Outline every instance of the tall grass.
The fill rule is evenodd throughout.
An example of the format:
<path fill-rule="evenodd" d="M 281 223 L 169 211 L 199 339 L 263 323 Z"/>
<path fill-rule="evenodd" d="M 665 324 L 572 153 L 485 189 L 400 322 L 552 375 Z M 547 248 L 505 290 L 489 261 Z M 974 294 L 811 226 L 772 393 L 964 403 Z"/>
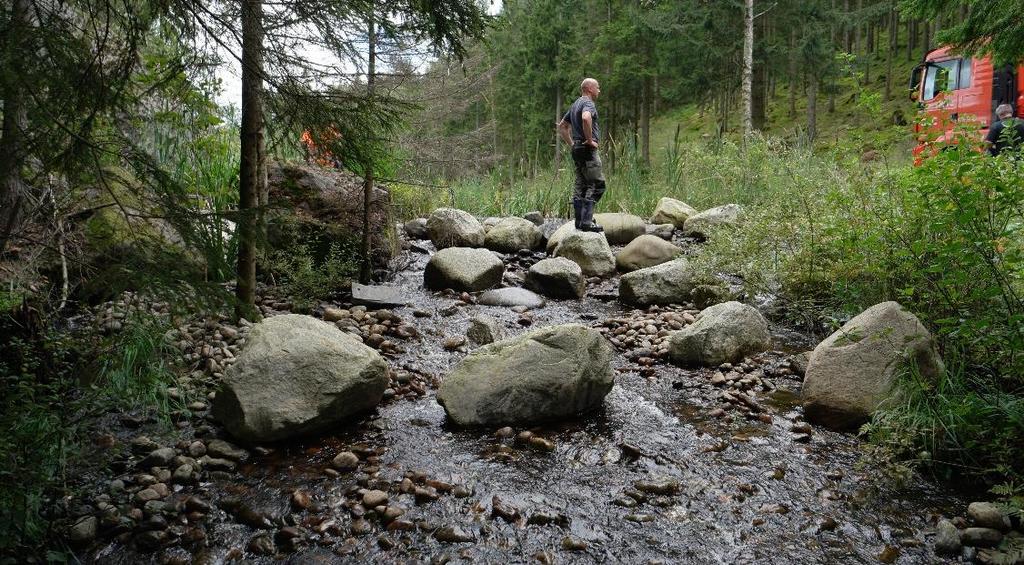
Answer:
<path fill-rule="evenodd" d="M 993 483 L 1020 476 L 1024 465 L 1024 453 L 1018 447 L 1024 444 L 1024 397 L 1008 393 L 988 379 L 967 372 L 965 364 L 949 358 L 950 369 L 935 382 L 928 381 L 911 371 L 899 383 L 899 390 L 892 395 L 893 401 L 875 414 L 873 421 L 865 426 L 863 432 L 873 443 L 883 449 L 882 457 L 926 465 L 946 479 L 965 474 L 977 475 Z"/>
<path fill-rule="evenodd" d="M 815 156 L 808 150 L 791 147 L 777 137 L 757 137 L 743 144 L 728 141 L 710 142 L 683 142 L 677 138 L 655 158 L 650 169 L 642 163 L 634 146 L 628 144 L 621 148 L 613 169 L 609 156 L 602 154 L 607 189 L 598 207 L 599 212 L 626 212 L 648 217 L 662 196 L 681 200 L 700 210 L 728 203 L 755 205 L 774 199 L 780 194 L 804 194 L 811 196 L 830 181 L 837 179 L 846 184 L 850 176 L 860 174 L 849 169 L 849 163 L 841 163 L 830 157 Z M 574 176 L 571 159 L 566 152 L 560 170 L 542 169 L 532 176 L 511 178 L 507 171 L 499 169 L 486 176 L 463 179 L 435 188 L 399 184 L 392 187 L 393 198 L 400 217 L 408 218 L 425 215 L 438 206 L 453 206 L 481 216 L 519 215 L 536 210 L 549 215 L 567 217 L 571 212 L 571 198 Z"/>
<path fill-rule="evenodd" d="M 170 216 L 179 231 L 194 250 L 202 254 L 209 280 L 219 283 L 233 277 L 237 243 L 231 218 L 238 204 L 239 192 L 240 142 L 238 126 L 228 119 L 218 124 L 205 124 L 190 128 L 175 124 L 153 123 L 147 131 L 143 144 L 155 161 L 170 177 L 170 182 L 161 188 L 165 197 L 164 204 L 171 212 Z"/>

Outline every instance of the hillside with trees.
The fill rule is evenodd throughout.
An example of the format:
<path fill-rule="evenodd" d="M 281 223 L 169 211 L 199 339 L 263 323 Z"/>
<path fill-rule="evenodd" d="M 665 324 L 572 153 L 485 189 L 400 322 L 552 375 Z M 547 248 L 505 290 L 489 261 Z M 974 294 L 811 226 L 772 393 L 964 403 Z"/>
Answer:
<path fill-rule="evenodd" d="M 1024 2 L 957 0 L 462 0 L 377 2 L 373 0 L 201 1 L 3 0 L 0 22 L 0 562 L 620 562 L 1024 562 L 1024 174 L 1017 132 L 1024 129 Z M 596 112 L 570 110 L 582 94 Z"/>

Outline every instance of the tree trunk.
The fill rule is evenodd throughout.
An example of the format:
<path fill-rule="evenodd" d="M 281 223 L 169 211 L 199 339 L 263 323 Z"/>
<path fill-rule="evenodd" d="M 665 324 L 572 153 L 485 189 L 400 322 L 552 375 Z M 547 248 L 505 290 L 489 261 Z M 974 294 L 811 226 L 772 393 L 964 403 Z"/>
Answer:
<path fill-rule="evenodd" d="M 816 110 L 818 87 L 818 78 L 812 74 L 809 77 L 807 101 L 807 138 L 809 143 L 812 143 L 816 137 Z"/>
<path fill-rule="evenodd" d="M 876 21 L 877 20 L 873 19 L 867 23 L 867 30 L 866 28 L 867 37 L 866 54 L 875 54 L 875 39 L 876 35 L 875 31 Z"/>
<path fill-rule="evenodd" d="M 636 92 L 633 93 L 631 122 L 632 130 L 632 149 L 633 153 L 631 156 L 634 163 L 636 162 L 636 152 L 639 147 L 639 126 L 640 122 L 639 117 L 640 109 L 639 98 Z"/>
<path fill-rule="evenodd" d="M 614 98 L 611 107 L 611 115 L 609 121 L 609 125 L 607 133 L 606 153 L 609 160 L 609 172 L 613 174 L 616 169 L 616 139 L 615 135 L 617 131 L 618 111 L 619 104 Z"/>
<path fill-rule="evenodd" d="M 907 39 L 906 60 L 911 61 L 913 57 L 913 52 L 915 47 L 916 35 L 916 21 L 911 18 L 908 18 L 907 23 Z"/>
<path fill-rule="evenodd" d="M 797 65 L 796 42 L 796 32 L 794 28 L 790 34 L 789 73 L 789 117 L 793 120 L 797 115 L 796 107 L 797 87 Z"/>
<path fill-rule="evenodd" d="M 896 55 L 897 49 L 897 38 L 899 26 L 899 19 L 895 4 L 895 0 L 891 0 L 890 4 L 888 32 L 888 40 L 887 67 L 885 93 L 884 99 L 889 102 L 892 98 L 893 76 L 893 61 Z"/>
<path fill-rule="evenodd" d="M 25 156 L 23 139 L 28 123 L 24 92 L 19 82 L 20 78 L 17 73 L 9 73 L 5 89 L 2 93 L 4 109 L 0 145 L 0 257 L 4 253 L 9 242 L 18 229 L 21 215 L 21 209 L 27 188 L 22 175 Z M 11 8 L 10 31 L 5 42 L 7 47 L 6 59 L 13 61 L 30 53 L 26 43 L 29 36 L 30 17 L 29 10 L 29 0 L 13 0 Z"/>
<path fill-rule="evenodd" d="M 652 115 L 658 113 L 659 109 L 659 102 L 661 94 L 659 75 L 655 73 L 654 80 L 654 92 L 652 102 Z"/>
<path fill-rule="evenodd" d="M 845 30 L 845 49 L 847 53 L 852 53 L 853 49 L 853 30 L 851 24 L 849 23 L 851 10 L 850 4 L 850 0 L 845 0 L 844 5 L 844 11 L 846 23 L 844 24 Z"/>
<path fill-rule="evenodd" d="M 752 87 L 751 114 L 751 125 L 753 130 L 763 130 L 766 122 L 766 108 L 768 92 L 768 86 L 766 58 L 764 44 L 767 34 L 766 17 L 762 16 L 758 25 L 757 32 L 761 46 L 757 48 L 753 62 Z"/>
<path fill-rule="evenodd" d="M 650 129 L 651 109 L 652 87 L 650 76 L 646 76 L 643 81 L 640 124 L 641 132 L 641 153 L 644 166 L 649 169 L 651 164 L 650 157 Z"/>
<path fill-rule="evenodd" d="M 853 24 L 853 28 L 854 40 L 852 53 L 859 56 L 862 50 L 862 24 L 860 19 L 863 0 L 857 0 L 857 7 L 856 5 L 857 16 Z"/>
<path fill-rule="evenodd" d="M 371 243 L 372 239 L 371 224 L 371 209 L 374 186 L 374 163 L 372 157 L 364 163 L 363 204 L 363 224 L 361 248 L 361 257 L 360 282 L 365 285 L 370 282 L 372 273 Z M 373 4 L 371 3 L 371 11 L 368 17 L 368 57 L 367 80 L 367 96 L 373 104 L 375 84 L 375 66 L 377 39 L 376 35 L 375 18 L 373 11 Z"/>
<path fill-rule="evenodd" d="M 754 37 L 753 26 L 754 0 L 745 0 L 744 23 L 743 59 L 742 78 L 742 128 L 744 137 L 749 137 L 753 130 L 752 117 L 753 112 L 752 93 L 753 71 L 753 45 Z"/>
<path fill-rule="evenodd" d="M 257 225 L 258 201 L 264 187 L 260 186 L 265 179 L 263 157 L 260 152 L 264 134 L 263 111 L 263 11 L 262 0 L 244 0 L 241 11 L 242 33 L 242 98 L 240 184 L 239 219 L 238 225 L 239 243 L 236 288 L 236 316 L 255 319 L 258 314 L 255 308 L 256 262 L 258 230 Z"/>
<path fill-rule="evenodd" d="M 556 126 L 555 136 L 554 157 L 553 155 L 554 168 L 557 176 L 560 167 L 562 148 L 562 138 Z M 562 99 L 561 84 L 556 82 L 555 93 L 555 120 L 556 124 L 561 120 L 563 112 L 562 111 Z"/>
<path fill-rule="evenodd" d="M 924 55 L 926 55 L 930 49 L 931 41 L 930 30 L 930 26 L 929 22 L 923 22 L 923 45 Z"/>
<path fill-rule="evenodd" d="M 492 157 L 493 162 L 497 163 L 498 157 L 498 145 L 499 141 L 498 134 L 498 120 L 496 110 L 496 99 L 497 99 L 493 75 L 488 78 L 490 98 L 491 127 L 492 141 L 491 145 Z"/>

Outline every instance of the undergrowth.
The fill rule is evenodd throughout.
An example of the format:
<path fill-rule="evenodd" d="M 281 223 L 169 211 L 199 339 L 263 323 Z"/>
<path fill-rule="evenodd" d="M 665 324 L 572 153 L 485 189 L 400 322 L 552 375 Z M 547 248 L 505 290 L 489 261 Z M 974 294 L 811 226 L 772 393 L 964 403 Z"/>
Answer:
<path fill-rule="evenodd" d="M 166 389 L 174 383 L 174 372 L 168 367 L 164 334 L 170 325 L 149 316 L 126 320 L 125 329 L 114 337 L 98 340 L 87 334 L 76 335 L 51 331 L 33 334 L 11 315 L 5 314 L 0 319 L 4 337 L 0 342 L 0 423 L 5 432 L 0 439 L 0 555 L 32 556 L 46 539 L 49 547 L 59 547 L 62 535 L 53 529 L 59 522 L 62 497 L 72 492 L 75 485 L 66 473 L 70 467 L 97 463 L 90 425 L 104 412 L 122 410 L 150 414 L 169 429 L 171 406 Z M 91 379 L 83 380 L 82 375 L 93 375 Z M 46 558 L 60 557 L 54 553 Z"/>

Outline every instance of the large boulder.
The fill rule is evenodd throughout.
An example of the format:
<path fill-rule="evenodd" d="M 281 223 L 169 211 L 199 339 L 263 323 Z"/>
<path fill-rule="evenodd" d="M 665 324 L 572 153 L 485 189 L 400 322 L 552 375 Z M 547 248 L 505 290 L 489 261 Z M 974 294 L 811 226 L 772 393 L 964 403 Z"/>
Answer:
<path fill-rule="evenodd" d="M 728 204 L 712 208 L 691 216 L 686 220 L 683 226 L 683 230 L 686 235 L 703 238 L 707 238 L 712 231 L 720 226 L 735 225 L 740 219 L 742 212 L 741 206 L 735 204 Z"/>
<path fill-rule="evenodd" d="M 604 229 L 604 234 L 610 244 L 626 244 L 646 232 L 646 222 L 638 216 L 625 213 L 601 213 L 594 215 L 594 221 Z"/>
<path fill-rule="evenodd" d="M 672 198 L 664 197 L 659 200 L 652 215 L 650 222 L 652 224 L 672 224 L 677 228 L 682 229 L 687 219 L 692 216 L 698 214 L 698 211 L 687 204 L 681 201 Z"/>
<path fill-rule="evenodd" d="M 553 255 L 555 250 L 564 237 L 570 233 L 577 231 L 574 226 L 574 222 L 570 221 L 563 224 L 556 229 L 548 236 L 546 246 L 546 251 L 549 255 Z"/>
<path fill-rule="evenodd" d="M 253 327 L 237 360 L 225 373 L 213 403 L 213 414 L 235 438 L 247 443 L 272 442 L 322 431 L 378 404 L 388 384 L 388 366 L 376 351 L 364 345 L 358 338 L 340 331 L 333 325 L 309 316 L 291 314 L 268 318 Z"/>
<path fill-rule="evenodd" d="M 638 237 L 625 246 L 615 257 L 617 268 L 621 271 L 632 271 L 661 264 L 676 258 L 682 253 L 682 249 L 675 245 L 655 235 L 644 234 Z"/>
<path fill-rule="evenodd" d="M 582 270 L 578 264 L 563 257 L 542 259 L 530 267 L 525 278 L 525 286 L 541 294 L 554 298 L 581 298 L 585 292 L 585 280 Z"/>
<path fill-rule="evenodd" d="M 448 288 L 455 290 L 472 292 L 484 290 L 500 283 L 504 272 L 504 263 L 488 249 L 475 248 L 451 247 L 437 251 L 427 263 L 424 273 L 424 283 L 426 288 L 433 290 Z"/>
<path fill-rule="evenodd" d="M 442 382 L 437 397 L 451 420 L 460 425 L 489 425 L 528 424 L 567 418 L 599 406 L 613 385 L 613 375 L 610 365 L 613 353 L 610 344 L 594 329 L 577 324 L 547 327 L 522 335 L 484 346 L 470 353 Z"/>
<path fill-rule="evenodd" d="M 913 368 L 926 380 L 935 380 L 945 370 L 932 336 L 917 318 L 897 303 L 890 301 L 872 306 L 854 318 L 819 344 L 812 353 L 806 369 L 802 392 L 807 417 L 834 429 L 850 429 L 868 420 L 877 407 L 891 396 L 894 382 L 899 375 Z"/>
<path fill-rule="evenodd" d="M 644 268 L 624 274 L 620 279 L 619 300 L 625 304 L 637 306 L 695 303 L 700 307 L 713 302 L 709 297 L 716 296 L 709 290 L 721 290 L 717 295 L 723 297 L 728 293 L 721 284 L 696 273 L 686 258 L 678 258 L 655 266 Z"/>
<path fill-rule="evenodd" d="M 438 208 L 431 213 L 427 220 L 427 230 L 430 239 L 437 249 L 441 249 L 449 247 L 480 247 L 484 245 L 485 239 L 485 228 L 475 217 L 464 211 L 451 208 Z"/>
<path fill-rule="evenodd" d="M 716 366 L 723 363 L 738 361 L 749 355 L 765 351 L 770 347 L 771 339 L 766 320 L 754 307 L 734 301 L 714 305 L 702 310 L 694 323 L 672 334 L 669 341 L 669 354 L 671 359 L 678 364 L 689 366 Z"/>
<path fill-rule="evenodd" d="M 318 265 L 329 259 L 339 244 L 357 246 L 360 240 L 364 222 L 363 207 L 364 180 L 359 176 L 343 170 L 295 161 L 269 161 L 267 168 L 267 187 L 269 195 L 269 204 L 267 208 L 267 247 L 289 253 L 300 249 Z M 375 266 L 384 267 L 397 250 L 394 245 L 397 234 L 392 221 L 393 213 L 389 191 L 386 185 L 376 183 L 370 199 L 370 217 L 371 247 Z"/>
<path fill-rule="evenodd" d="M 485 246 L 490 249 L 506 253 L 511 253 L 523 249 L 531 250 L 536 248 L 541 244 L 542 234 L 539 228 L 533 223 L 523 218 L 508 217 L 499 219 L 487 232 L 485 238 Z"/>
<path fill-rule="evenodd" d="M 606 276 L 615 272 L 615 259 L 607 240 L 602 233 L 573 231 L 562 239 L 554 253 L 555 257 L 564 257 L 578 264 L 585 276 Z"/>

